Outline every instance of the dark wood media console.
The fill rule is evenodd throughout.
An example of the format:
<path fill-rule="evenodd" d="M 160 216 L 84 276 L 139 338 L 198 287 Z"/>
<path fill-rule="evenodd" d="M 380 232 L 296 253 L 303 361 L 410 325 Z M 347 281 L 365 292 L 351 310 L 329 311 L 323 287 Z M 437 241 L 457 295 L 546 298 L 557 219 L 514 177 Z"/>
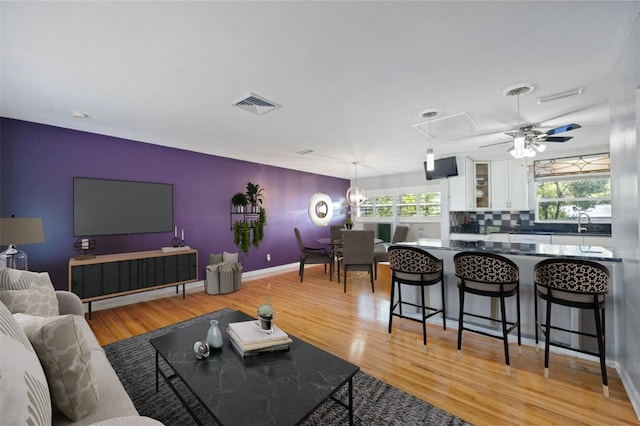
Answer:
<path fill-rule="evenodd" d="M 161 250 L 125 253 L 97 256 L 93 259 L 79 260 L 72 258 L 69 262 L 69 290 L 79 296 L 82 301 L 88 303 L 89 311 L 89 320 L 91 317 L 91 302 L 99 300 L 167 287 L 176 286 L 176 293 L 181 284 L 183 288 L 183 298 L 185 298 L 185 284 L 197 281 L 197 250 L 186 249 L 182 250 L 165 252 Z"/>

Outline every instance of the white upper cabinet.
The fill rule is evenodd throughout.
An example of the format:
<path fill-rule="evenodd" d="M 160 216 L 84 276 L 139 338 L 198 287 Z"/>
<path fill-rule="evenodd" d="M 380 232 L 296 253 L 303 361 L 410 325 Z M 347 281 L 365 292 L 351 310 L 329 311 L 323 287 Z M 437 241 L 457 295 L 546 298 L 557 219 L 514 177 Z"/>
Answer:
<path fill-rule="evenodd" d="M 529 210 L 527 168 L 519 159 L 488 161 L 474 161 L 466 157 L 458 160 L 459 176 L 448 178 L 449 200 L 449 211 L 484 210 Z"/>
<path fill-rule="evenodd" d="M 467 196 L 468 190 L 469 174 L 473 175 L 472 168 L 473 162 L 466 157 L 457 157 L 458 176 L 448 178 L 449 202 L 449 211 L 464 211 L 473 209 L 472 200 Z"/>
<path fill-rule="evenodd" d="M 528 188 L 527 169 L 521 160 L 515 159 L 510 160 L 491 161 L 491 208 L 494 210 L 529 210 L 528 195 Z"/>
<path fill-rule="evenodd" d="M 491 200 L 493 190 L 492 185 L 492 173 L 491 175 L 492 165 L 488 162 L 474 162 L 474 172 L 473 191 L 472 198 L 474 202 L 475 209 L 488 209 L 493 208 Z"/>

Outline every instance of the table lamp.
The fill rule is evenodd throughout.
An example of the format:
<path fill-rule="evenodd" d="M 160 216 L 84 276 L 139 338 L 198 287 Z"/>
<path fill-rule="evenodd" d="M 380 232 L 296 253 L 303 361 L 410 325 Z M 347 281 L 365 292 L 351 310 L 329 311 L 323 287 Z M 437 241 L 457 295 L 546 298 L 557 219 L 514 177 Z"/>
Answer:
<path fill-rule="evenodd" d="M 0 218 L 0 246 L 8 246 L 6 250 L 0 252 L 0 267 L 28 270 L 27 255 L 24 251 L 17 248 L 17 244 L 27 244 L 40 243 L 45 242 L 42 218 Z"/>

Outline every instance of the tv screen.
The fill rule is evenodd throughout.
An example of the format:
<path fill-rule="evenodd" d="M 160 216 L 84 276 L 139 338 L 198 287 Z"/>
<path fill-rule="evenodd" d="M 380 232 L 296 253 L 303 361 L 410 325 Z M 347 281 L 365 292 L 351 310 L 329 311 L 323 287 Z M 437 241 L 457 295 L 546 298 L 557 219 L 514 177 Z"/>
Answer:
<path fill-rule="evenodd" d="M 74 236 L 88 236 L 168 232 L 173 231 L 173 185 L 169 184 L 75 177 L 73 186 Z"/>
<path fill-rule="evenodd" d="M 456 158 L 455 156 L 434 160 L 434 171 L 427 171 L 427 166 L 425 161 L 424 163 L 424 167 L 427 180 L 430 180 L 455 176 L 458 176 L 458 172 Z"/>

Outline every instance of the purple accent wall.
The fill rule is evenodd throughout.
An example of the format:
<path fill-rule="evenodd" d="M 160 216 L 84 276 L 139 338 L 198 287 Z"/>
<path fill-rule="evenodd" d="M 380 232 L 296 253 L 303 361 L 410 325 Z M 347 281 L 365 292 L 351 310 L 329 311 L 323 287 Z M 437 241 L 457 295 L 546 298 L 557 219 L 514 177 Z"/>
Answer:
<path fill-rule="evenodd" d="M 299 258 L 293 227 L 300 229 L 306 244 L 311 245 L 317 238 L 329 236 L 329 227 L 315 227 L 307 215 L 308 200 L 316 192 L 326 192 L 335 201 L 342 200 L 349 185 L 348 180 L 291 170 L 62 128 L 11 119 L 2 118 L 0 122 L 0 212 L 2 217 L 42 217 L 46 242 L 21 247 L 28 253 L 29 270 L 49 272 L 56 288 L 68 289 L 68 260 L 78 254 L 71 248 L 76 239 L 73 235 L 73 176 L 170 183 L 174 184 L 174 222 L 180 231 L 184 227 L 186 244 L 199 251 L 199 279 L 203 279 L 209 253 L 225 251 L 238 252 L 246 272 L 296 262 Z M 259 184 L 264 190 L 267 225 L 264 239 L 259 248 L 251 247 L 248 255 L 244 255 L 233 243 L 233 233 L 230 229 L 229 200 L 235 192 L 244 192 L 248 181 Z M 97 246 L 95 255 L 160 249 L 171 244 L 173 233 L 96 236 Z M 336 208 L 332 224 L 342 223 L 343 219 Z M 266 253 L 271 253 L 272 261 L 266 262 Z"/>

